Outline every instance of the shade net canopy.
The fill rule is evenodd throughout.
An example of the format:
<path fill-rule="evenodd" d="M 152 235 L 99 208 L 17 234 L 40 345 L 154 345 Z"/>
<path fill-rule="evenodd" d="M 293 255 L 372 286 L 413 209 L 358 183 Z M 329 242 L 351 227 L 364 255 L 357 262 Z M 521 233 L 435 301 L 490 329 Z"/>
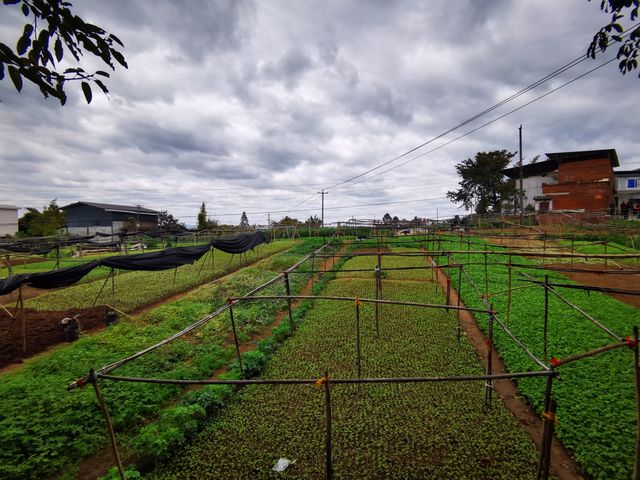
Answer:
<path fill-rule="evenodd" d="M 63 287 L 74 284 L 95 268 L 102 266 L 114 269 L 129 270 L 160 271 L 174 268 L 193 263 L 206 254 L 212 247 L 228 253 L 237 254 L 246 252 L 261 244 L 268 242 L 268 238 L 263 232 L 259 231 L 224 239 L 215 239 L 208 244 L 202 246 L 169 248 L 156 252 L 110 257 L 85 263 L 80 265 L 53 271 L 13 275 L 0 280 L 0 295 L 8 294 L 24 285 L 37 288 L 48 289 Z"/>

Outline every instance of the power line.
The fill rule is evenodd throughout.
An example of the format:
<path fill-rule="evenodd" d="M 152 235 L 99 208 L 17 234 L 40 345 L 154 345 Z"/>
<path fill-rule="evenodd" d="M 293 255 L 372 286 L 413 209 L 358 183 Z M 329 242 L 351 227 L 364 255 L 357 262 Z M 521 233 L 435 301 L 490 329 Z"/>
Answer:
<path fill-rule="evenodd" d="M 521 90 L 486 109 L 465 120 L 457 125 L 419 145 L 401 154 L 362 173 L 335 184 L 326 189 L 331 190 L 364 176 L 404 157 L 427 145 L 468 124 L 513 100 L 545 83 L 551 79 L 570 69 L 589 58 L 586 54 L 580 56 Z M 626 35 L 640 24 L 640 22 L 625 31 Z"/>

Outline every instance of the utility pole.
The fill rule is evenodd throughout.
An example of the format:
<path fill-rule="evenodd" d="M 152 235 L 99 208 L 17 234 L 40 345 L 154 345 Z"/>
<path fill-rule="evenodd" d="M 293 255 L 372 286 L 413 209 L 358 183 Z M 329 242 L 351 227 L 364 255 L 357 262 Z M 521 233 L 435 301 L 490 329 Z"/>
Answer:
<path fill-rule="evenodd" d="M 322 195 L 322 207 L 321 222 L 321 226 L 324 227 L 324 196 L 329 193 L 327 191 L 326 193 L 323 189 L 321 192 L 317 192 L 317 193 Z"/>
<path fill-rule="evenodd" d="M 519 191 L 520 213 L 520 225 L 524 224 L 523 223 L 524 217 L 524 206 L 523 177 L 523 169 L 522 136 L 522 125 L 520 125 L 519 130 L 519 165 L 520 169 L 519 182 Z"/>

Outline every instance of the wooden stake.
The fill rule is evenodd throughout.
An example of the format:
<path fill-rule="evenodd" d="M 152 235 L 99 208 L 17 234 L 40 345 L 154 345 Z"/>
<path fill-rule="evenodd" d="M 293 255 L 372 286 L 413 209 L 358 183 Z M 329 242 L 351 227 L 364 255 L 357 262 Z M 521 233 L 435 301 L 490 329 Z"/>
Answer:
<path fill-rule="evenodd" d="M 547 364 L 548 340 L 548 314 L 549 296 L 548 275 L 545 275 L 544 290 L 545 295 L 544 300 L 544 320 L 543 343 L 543 355 L 544 363 Z"/>
<path fill-rule="evenodd" d="M 94 387 L 98 402 L 106 422 L 112 449 L 118 470 L 121 480 L 126 480 L 125 472 L 117 446 L 115 434 L 113 426 L 104 398 L 100 389 L 93 369 L 92 369 L 89 376 L 90 380 Z"/>
<path fill-rule="evenodd" d="M 361 348 L 360 325 L 360 302 L 357 298 L 355 301 L 356 309 L 356 337 L 357 359 L 357 363 L 358 377 L 356 378 L 361 378 Z"/>
<path fill-rule="evenodd" d="M 20 311 L 20 316 L 22 328 L 22 349 L 23 353 L 26 353 L 27 349 L 26 321 L 24 309 L 23 296 L 22 285 L 19 288 L 19 293 L 18 302 L 20 306 L 19 313 Z"/>
<path fill-rule="evenodd" d="M 288 297 L 287 302 L 288 314 L 289 318 L 290 334 L 293 335 L 294 331 L 294 325 L 292 315 L 292 300 Z M 290 285 L 288 272 L 285 272 L 284 275 L 285 288 L 287 297 L 291 295 Z"/>
<path fill-rule="evenodd" d="M 634 468 L 633 477 L 634 480 L 638 480 L 640 473 L 640 371 L 639 354 L 638 339 L 639 341 L 638 332 L 638 326 L 634 324 L 633 331 L 633 335 L 635 343 L 633 350 L 634 379 L 636 394 L 636 413 L 637 417 L 636 422 L 636 447 Z"/>
<path fill-rule="evenodd" d="M 332 414 L 330 390 L 330 381 L 328 371 L 325 371 L 325 379 L 324 383 L 325 399 L 326 427 L 325 449 L 326 463 L 326 480 L 332 480 L 333 476 L 332 459 Z"/>
<path fill-rule="evenodd" d="M 458 280 L 457 301 L 457 305 L 459 308 L 461 303 L 462 287 L 462 265 L 459 265 Z M 457 313 L 457 339 L 458 343 L 460 342 L 461 334 L 460 314 L 460 310 L 458 308 Z"/>
<path fill-rule="evenodd" d="M 241 372 L 242 378 L 245 378 L 245 374 L 242 362 L 241 354 L 239 344 L 237 333 L 236 326 L 233 313 L 233 303 L 231 303 L 229 308 L 230 318 L 232 326 L 233 333 L 237 356 Z"/>
<path fill-rule="evenodd" d="M 513 255 L 509 254 L 508 269 L 508 295 L 507 304 L 506 321 L 506 325 L 508 329 L 509 327 L 510 319 L 510 315 L 512 295 L 511 288 L 512 290 L 512 256 Z"/>

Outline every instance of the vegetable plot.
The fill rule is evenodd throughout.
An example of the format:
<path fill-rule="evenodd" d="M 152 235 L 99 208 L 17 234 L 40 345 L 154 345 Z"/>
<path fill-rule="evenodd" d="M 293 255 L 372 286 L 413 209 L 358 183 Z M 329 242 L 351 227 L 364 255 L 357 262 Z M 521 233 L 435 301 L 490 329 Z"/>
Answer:
<path fill-rule="evenodd" d="M 482 382 L 456 382 L 452 383 L 335 385 L 331 386 L 333 466 L 337 478 L 531 478 L 535 474 L 536 454 L 533 444 L 501 402 L 495 400 L 490 411 L 484 408 L 484 387 Z M 185 448 L 152 475 L 154 479 L 185 478 L 274 478 L 272 468 L 280 457 L 296 461 L 283 473 L 288 478 L 325 478 L 325 399 L 323 389 L 307 385 L 254 386 L 243 388 L 240 400 L 231 405 Z M 367 377 L 390 377 L 466 375 L 483 373 L 472 347 L 464 338 L 457 343 L 455 314 L 439 309 L 423 309 L 409 306 L 381 305 L 380 337 L 376 337 L 373 304 L 361 304 L 362 376 Z M 261 378 L 318 378 L 326 369 L 333 378 L 357 377 L 355 307 L 354 303 L 315 300 L 295 334 L 275 353 Z M 374 297 L 374 257 L 347 260 L 344 269 L 366 267 L 372 269 L 368 275 L 351 276 L 351 272 L 340 273 L 322 293 L 337 296 Z M 384 299 L 443 304 L 443 299 L 429 282 L 408 278 L 403 272 L 400 279 L 384 278 Z M 424 258 L 383 260 L 406 265 L 424 265 Z M 425 271 L 415 270 L 411 275 L 420 277 Z"/>

